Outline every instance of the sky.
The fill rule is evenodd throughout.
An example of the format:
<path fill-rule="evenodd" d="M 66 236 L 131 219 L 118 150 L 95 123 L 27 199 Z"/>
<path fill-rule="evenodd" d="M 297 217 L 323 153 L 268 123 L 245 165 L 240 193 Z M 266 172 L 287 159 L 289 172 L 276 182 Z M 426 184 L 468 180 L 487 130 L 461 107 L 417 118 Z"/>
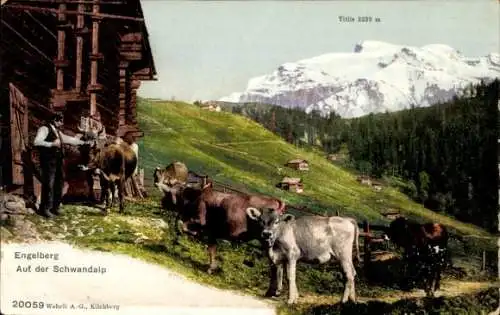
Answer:
<path fill-rule="evenodd" d="M 157 81 L 143 81 L 138 95 L 145 97 L 182 100 L 190 102 L 197 100 L 217 100 L 232 93 L 245 90 L 249 79 L 273 72 L 279 65 L 331 52 L 352 52 L 356 44 L 364 40 L 375 40 L 404 45 L 419 46 L 438 43 L 448 45 L 471 57 L 481 56 L 500 51 L 500 0 L 464 0 L 442 1 L 437 0 L 349 1 L 178 1 L 166 0 L 141 0 L 158 77 Z M 373 23 L 341 22 L 338 16 L 368 16 L 381 20 Z"/>

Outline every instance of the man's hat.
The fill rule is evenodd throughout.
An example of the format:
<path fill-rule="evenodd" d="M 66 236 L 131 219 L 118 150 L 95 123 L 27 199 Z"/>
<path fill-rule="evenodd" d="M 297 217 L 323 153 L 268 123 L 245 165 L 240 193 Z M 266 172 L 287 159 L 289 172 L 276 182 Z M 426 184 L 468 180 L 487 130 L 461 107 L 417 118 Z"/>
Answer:
<path fill-rule="evenodd" d="M 63 121 L 63 115 L 60 113 L 55 113 L 51 116 L 50 120 L 51 122 L 62 121 Z"/>

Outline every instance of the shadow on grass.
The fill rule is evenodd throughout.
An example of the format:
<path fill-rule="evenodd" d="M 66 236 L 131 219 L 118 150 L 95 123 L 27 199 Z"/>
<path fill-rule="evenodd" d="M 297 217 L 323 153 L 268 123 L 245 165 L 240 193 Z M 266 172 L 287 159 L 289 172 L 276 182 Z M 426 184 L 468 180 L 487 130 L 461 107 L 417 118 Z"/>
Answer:
<path fill-rule="evenodd" d="M 366 280 L 368 284 L 380 286 L 388 288 L 397 289 L 401 289 L 401 284 L 405 281 L 404 272 L 404 262 L 398 257 L 394 257 L 389 259 L 376 261 L 371 261 L 368 267 L 362 269 L 362 277 Z"/>
<path fill-rule="evenodd" d="M 301 310 L 302 314 L 320 315 L 349 314 L 367 315 L 378 314 L 486 314 L 495 310 L 498 307 L 499 289 L 491 288 L 474 294 L 469 294 L 453 297 L 421 298 L 403 299 L 393 303 L 389 303 L 381 301 L 370 301 L 366 303 L 349 303 L 343 304 L 339 303 L 332 305 L 317 305 Z"/>
<path fill-rule="evenodd" d="M 188 250 L 182 250 L 183 246 L 182 244 L 178 244 L 174 245 L 171 241 L 169 248 L 166 244 L 151 243 L 142 245 L 143 249 L 156 253 L 169 256 L 169 257 L 183 262 L 183 264 L 187 265 L 193 268 L 198 271 L 202 272 L 206 272 L 209 266 L 208 261 L 208 254 L 206 260 L 207 260 L 206 264 L 194 259 L 193 259 Z"/>

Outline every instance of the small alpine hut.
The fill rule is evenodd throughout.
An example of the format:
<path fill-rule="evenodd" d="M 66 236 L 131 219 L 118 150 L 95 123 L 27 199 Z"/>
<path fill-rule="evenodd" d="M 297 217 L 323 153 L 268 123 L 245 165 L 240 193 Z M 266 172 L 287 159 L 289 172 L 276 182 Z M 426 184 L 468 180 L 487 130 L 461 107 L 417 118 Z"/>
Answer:
<path fill-rule="evenodd" d="M 300 178 L 296 178 L 284 177 L 281 182 L 277 184 L 277 187 L 286 190 L 298 193 L 302 193 L 304 191 L 304 187 L 301 179 Z"/>
<path fill-rule="evenodd" d="M 332 154 L 328 154 L 327 158 L 329 161 L 336 162 L 342 162 L 346 160 L 346 158 L 345 154 L 338 153 L 334 153 Z"/>
<path fill-rule="evenodd" d="M 373 181 L 371 177 L 366 175 L 359 175 L 356 179 L 359 183 L 363 185 L 372 186 Z"/>
<path fill-rule="evenodd" d="M 302 171 L 308 171 L 309 169 L 309 165 L 307 160 L 301 159 L 294 159 L 289 161 L 284 165 L 287 167 Z"/>
<path fill-rule="evenodd" d="M 1 150 L 0 185 L 4 190 L 22 193 L 28 198 L 38 195 L 37 153 L 31 147 L 37 129 L 53 113 L 58 112 L 64 115 L 64 132 L 71 135 L 78 133 L 78 127 L 85 125 L 104 126 L 108 136 L 140 138 L 144 134 L 138 127 L 136 107 L 138 89 L 142 80 L 155 80 L 156 72 L 141 5 L 139 0 L 1 0 L 1 37 L 0 58 L 2 62 L 0 87 L 1 107 Z M 83 174 L 77 170 L 75 163 L 78 150 L 65 145 L 67 161 L 65 161 L 66 183 L 75 194 L 81 193 L 87 189 Z"/>
<path fill-rule="evenodd" d="M 211 111 L 220 112 L 221 110 L 221 108 L 219 104 L 217 104 L 217 102 L 210 101 L 208 102 L 202 103 L 200 106 L 201 109 Z"/>

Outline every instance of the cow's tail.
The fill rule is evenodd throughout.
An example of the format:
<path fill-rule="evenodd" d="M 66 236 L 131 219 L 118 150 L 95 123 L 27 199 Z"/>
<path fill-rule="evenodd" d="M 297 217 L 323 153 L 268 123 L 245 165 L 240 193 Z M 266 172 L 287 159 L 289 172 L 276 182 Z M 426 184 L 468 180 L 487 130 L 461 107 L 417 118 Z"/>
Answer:
<path fill-rule="evenodd" d="M 362 260 L 360 259 L 359 242 L 359 228 L 358 224 L 356 220 L 352 218 L 349 218 L 353 225 L 354 225 L 355 233 L 355 240 L 356 254 L 356 258 L 358 263 Z"/>
<path fill-rule="evenodd" d="M 356 254 L 357 262 L 360 263 L 361 259 L 360 260 L 359 242 L 359 227 L 356 221 L 354 219 L 353 222 L 355 229 L 355 238 Z"/>

